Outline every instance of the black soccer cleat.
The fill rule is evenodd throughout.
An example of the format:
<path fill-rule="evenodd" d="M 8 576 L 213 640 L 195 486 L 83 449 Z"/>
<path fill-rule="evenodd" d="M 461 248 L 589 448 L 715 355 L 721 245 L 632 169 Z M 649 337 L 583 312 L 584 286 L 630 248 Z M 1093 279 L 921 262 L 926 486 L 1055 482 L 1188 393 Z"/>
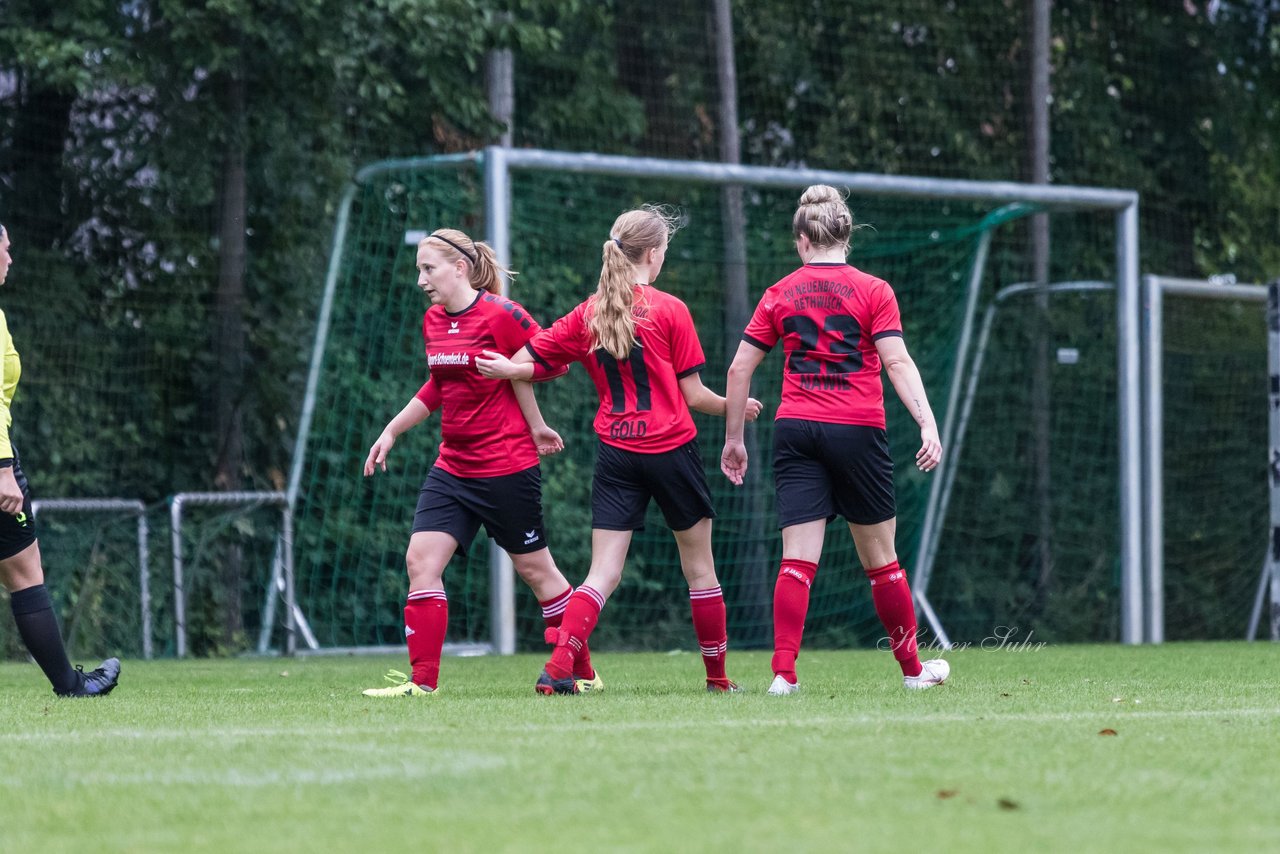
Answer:
<path fill-rule="evenodd" d="M 562 679 L 552 679 L 545 669 L 541 673 L 535 686 L 536 693 L 550 696 L 554 694 L 580 694 L 580 689 L 572 674 Z"/>
<path fill-rule="evenodd" d="M 82 667 L 77 665 L 76 669 L 80 678 L 80 687 L 71 691 L 58 693 L 62 697 L 89 697 L 104 696 L 108 694 L 117 686 L 121 669 L 120 661 L 114 657 L 105 660 L 98 667 L 89 672 L 84 672 Z"/>

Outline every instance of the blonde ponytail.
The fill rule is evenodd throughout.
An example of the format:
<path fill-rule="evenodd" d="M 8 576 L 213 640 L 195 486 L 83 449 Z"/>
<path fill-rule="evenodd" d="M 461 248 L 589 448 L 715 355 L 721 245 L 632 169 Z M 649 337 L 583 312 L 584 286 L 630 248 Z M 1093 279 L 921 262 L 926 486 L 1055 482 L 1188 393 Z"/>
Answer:
<path fill-rule="evenodd" d="M 603 244 L 602 255 L 602 267 L 594 303 L 594 310 L 589 320 L 588 326 L 593 338 L 593 348 L 602 348 L 616 359 L 623 360 L 628 357 L 635 342 L 635 318 L 633 313 L 634 295 L 634 266 L 613 237 Z"/>
<path fill-rule="evenodd" d="M 620 361 L 628 357 L 636 341 L 634 306 L 635 265 L 640 263 L 647 251 L 660 247 L 683 225 L 676 211 L 665 206 L 645 205 L 638 209 L 625 212 L 615 220 L 608 239 L 602 246 L 602 268 L 588 325 L 594 348 L 603 349 Z"/>

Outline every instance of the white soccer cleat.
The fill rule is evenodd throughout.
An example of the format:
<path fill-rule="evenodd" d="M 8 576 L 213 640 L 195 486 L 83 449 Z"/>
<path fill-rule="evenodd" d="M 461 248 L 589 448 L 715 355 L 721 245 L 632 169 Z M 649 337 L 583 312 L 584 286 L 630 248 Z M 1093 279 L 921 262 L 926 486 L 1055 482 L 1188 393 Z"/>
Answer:
<path fill-rule="evenodd" d="M 800 691 L 800 687 L 798 683 L 790 683 L 782 675 L 776 675 L 767 692 L 768 695 L 779 696 L 783 696 L 795 694 Z"/>
<path fill-rule="evenodd" d="M 916 676 L 904 676 L 904 687 L 913 690 L 922 690 L 942 684 L 949 677 L 950 667 L 948 662 L 943 659 L 932 659 L 922 663 L 921 673 Z"/>

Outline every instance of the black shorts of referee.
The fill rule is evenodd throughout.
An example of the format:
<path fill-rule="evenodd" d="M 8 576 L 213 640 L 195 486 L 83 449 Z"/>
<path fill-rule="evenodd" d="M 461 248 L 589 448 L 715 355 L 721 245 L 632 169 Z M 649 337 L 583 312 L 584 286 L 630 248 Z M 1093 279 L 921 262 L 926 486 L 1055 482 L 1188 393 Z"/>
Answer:
<path fill-rule="evenodd" d="M 854 525 L 872 525 L 891 519 L 896 515 L 893 467 L 885 430 L 877 427 L 828 423 L 797 419 L 777 419 L 774 431 L 774 473 L 779 527 L 784 528 L 820 519 L 830 521 L 838 515 Z"/>
<path fill-rule="evenodd" d="M 643 531 L 645 513 L 651 498 L 656 502 L 670 528 L 677 532 L 687 530 L 707 518 L 716 518 L 696 438 L 670 451 L 658 453 L 640 453 L 626 450 L 598 441 L 597 458 L 592 488 L 592 529 L 620 531 Z"/>
<path fill-rule="evenodd" d="M 500 547 L 511 555 L 532 553 L 547 547 L 543 522 L 540 466 L 536 465 L 512 474 L 492 477 L 468 478 L 459 477 L 433 466 L 422 486 L 414 518 L 413 532 L 442 532 L 450 534 L 458 543 L 458 551 L 465 556 L 481 525 Z"/>
<path fill-rule="evenodd" d="M 36 542 L 35 524 L 32 512 L 28 481 L 22 469 L 16 446 L 13 450 L 12 470 L 17 483 L 23 495 L 23 503 L 21 511 L 15 515 L 0 512 L 0 560 L 6 559 L 21 552 Z"/>

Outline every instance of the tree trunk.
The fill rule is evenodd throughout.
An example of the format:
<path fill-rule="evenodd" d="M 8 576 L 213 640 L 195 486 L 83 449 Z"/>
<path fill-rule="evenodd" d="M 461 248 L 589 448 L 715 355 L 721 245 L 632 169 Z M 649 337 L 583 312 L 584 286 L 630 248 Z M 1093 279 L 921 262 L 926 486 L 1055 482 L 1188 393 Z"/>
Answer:
<path fill-rule="evenodd" d="M 1034 560 L 1037 570 L 1035 611 L 1042 612 L 1053 580 L 1053 543 L 1051 445 L 1051 395 L 1050 342 L 1051 330 L 1049 296 L 1047 289 L 1049 282 L 1050 227 L 1048 215 L 1041 213 L 1031 217 L 1032 278 L 1038 288 L 1035 299 L 1035 319 L 1033 328 L 1032 421 L 1034 448 L 1036 525 L 1037 531 Z M 1028 87 L 1030 108 L 1029 159 L 1030 182 L 1040 184 L 1049 184 L 1049 72 L 1050 0 L 1028 0 L 1030 53 Z"/>
<path fill-rule="evenodd" d="M 735 637 L 735 642 L 744 646 L 765 647 L 771 644 L 772 569 L 765 546 L 754 534 L 759 529 L 755 522 L 765 516 L 760 490 L 769 487 L 758 477 L 732 493 L 735 513 L 745 530 L 740 540 L 744 545 L 741 555 L 740 588 L 737 598 L 744 623 L 751 628 Z M 724 245 L 725 295 L 724 325 L 726 361 L 731 363 L 752 310 L 748 285 L 745 234 L 746 224 L 742 186 L 725 186 L 721 194 L 722 232 Z M 736 75 L 730 0 L 714 0 L 714 20 L 719 90 L 720 157 L 722 162 L 740 164 L 740 138 L 738 126 Z M 749 424 L 743 434 L 749 460 L 755 463 L 757 476 L 762 469 L 756 430 Z"/>
<path fill-rule="evenodd" d="M 245 394 L 245 354 L 244 307 L 246 260 L 247 181 L 246 174 L 246 96 L 243 75 L 237 70 L 226 77 L 222 84 L 228 130 L 223 158 L 222 184 L 220 197 L 218 281 L 215 302 L 215 347 L 217 371 L 214 393 L 214 408 L 219 445 L 216 462 L 215 483 L 220 490 L 235 491 L 243 488 L 244 443 L 243 428 L 243 406 Z M 223 642 L 230 648 L 239 643 L 243 633 L 243 616 L 240 599 L 243 576 L 243 551 L 235 544 L 225 554 L 220 573 L 220 593 L 225 599 L 222 615 Z"/>

